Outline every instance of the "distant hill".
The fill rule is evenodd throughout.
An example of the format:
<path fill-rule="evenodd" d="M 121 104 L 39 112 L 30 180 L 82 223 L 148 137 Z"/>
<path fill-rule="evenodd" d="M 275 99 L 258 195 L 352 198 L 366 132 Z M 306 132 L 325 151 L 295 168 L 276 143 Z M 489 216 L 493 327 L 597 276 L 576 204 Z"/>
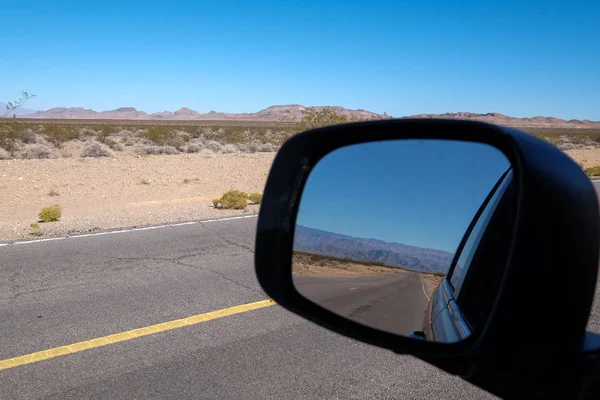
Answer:
<path fill-rule="evenodd" d="M 303 115 L 302 111 L 308 107 L 297 104 L 289 104 L 287 105 L 275 105 L 253 113 L 232 113 L 213 111 L 204 113 L 185 107 L 175 111 L 164 111 L 150 114 L 132 107 L 124 107 L 113 110 L 103 111 L 97 111 L 80 107 L 58 107 L 45 110 L 34 111 L 27 109 L 18 109 L 16 113 L 19 117 L 28 118 L 61 119 L 110 119 L 133 120 L 160 120 L 243 121 L 272 122 L 286 121 L 291 122 L 300 121 Z M 493 112 L 483 114 L 467 112 L 457 112 L 453 113 L 433 114 L 420 114 L 401 117 L 406 118 L 429 119 L 434 118 L 478 121 L 507 126 L 527 128 L 561 128 L 600 129 L 600 121 L 582 120 L 566 120 L 553 117 L 538 116 L 527 118 L 517 118 Z M 349 109 L 339 106 L 314 106 L 315 110 L 331 109 L 350 118 L 363 120 L 387 118 L 383 115 L 362 109 Z M 5 109 L 6 103 L 0 103 L 1 109 Z"/>
<path fill-rule="evenodd" d="M 467 120 L 485 122 L 500 125 L 518 127 L 555 128 L 600 128 L 600 122 L 598 121 L 572 119 L 568 120 L 552 117 L 547 117 L 539 116 L 528 118 L 519 118 L 507 116 L 499 113 L 490 113 L 482 114 L 466 112 L 458 112 L 454 113 L 432 114 L 421 114 L 402 117 L 405 118 L 431 119 L 435 118 L 450 119 Z"/>
<path fill-rule="evenodd" d="M 302 112 L 307 107 L 300 105 L 279 105 L 269 107 L 255 113 L 231 113 L 212 111 L 203 113 L 184 107 L 176 111 L 166 111 L 149 114 L 131 107 L 125 107 L 112 110 L 99 112 L 94 110 L 77 107 L 61 107 L 31 112 L 19 114 L 24 117 L 33 118 L 56 119 L 113 119 L 176 120 L 208 120 L 215 121 L 228 120 L 251 121 L 284 121 L 293 122 L 300 121 L 302 117 Z M 361 120 L 379 118 L 379 114 L 364 110 L 354 110 L 336 106 L 316 106 L 316 110 L 332 109 L 341 114 Z"/>
<path fill-rule="evenodd" d="M 450 267 L 454 254 L 449 252 L 438 250 L 387 242 L 375 239 L 353 237 L 306 227 L 301 225 L 296 225 L 294 244 L 294 250 L 309 253 L 349 259 L 360 261 L 368 261 L 381 262 L 389 266 L 395 266 L 417 271 L 431 273 L 446 273 Z"/>

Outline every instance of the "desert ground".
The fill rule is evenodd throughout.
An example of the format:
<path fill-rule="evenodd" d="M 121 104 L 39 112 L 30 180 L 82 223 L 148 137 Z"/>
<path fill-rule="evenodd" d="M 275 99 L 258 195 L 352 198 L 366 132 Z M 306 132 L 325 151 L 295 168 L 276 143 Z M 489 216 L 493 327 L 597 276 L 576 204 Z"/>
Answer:
<path fill-rule="evenodd" d="M 59 203 L 63 213 L 59 221 L 39 224 L 43 237 L 59 235 L 69 235 L 116 228 L 141 226 L 257 213 L 259 207 L 251 204 L 247 210 L 230 210 L 214 209 L 211 200 L 229 190 L 234 189 L 250 192 L 262 192 L 275 153 L 262 153 L 212 154 L 195 153 L 191 154 L 139 156 L 132 154 L 121 154 L 117 157 L 37 159 L 31 160 L 0 160 L 0 241 L 6 241 L 30 238 L 30 224 L 38 221 L 37 215 L 42 207 Z"/>
<path fill-rule="evenodd" d="M 575 161 L 580 164 L 584 168 L 588 168 L 600 165 L 600 148 L 590 147 L 578 149 L 568 150 L 563 151 L 568 155 Z"/>
<path fill-rule="evenodd" d="M 208 219 L 257 213 L 259 205 L 250 205 L 247 210 L 226 210 L 213 208 L 212 199 L 231 189 L 262 193 L 278 145 L 293 133 L 289 127 L 270 125 L 250 127 L 223 124 L 215 127 L 199 126 L 165 126 L 101 125 L 63 125 L 49 124 L 42 126 L 37 124 L 17 125 L 25 128 L 3 139 L 13 147 L 0 148 L 0 242 L 64 235 L 71 235 L 110 229 Z M 554 133 L 549 139 L 584 168 L 600 166 L 600 146 L 587 137 Z M 44 206 L 60 204 L 63 216 L 57 222 L 41 223 L 37 235 L 32 235 L 30 224 L 38 222 L 38 213 Z M 571 149 L 573 137 L 579 141 L 575 149 Z"/>

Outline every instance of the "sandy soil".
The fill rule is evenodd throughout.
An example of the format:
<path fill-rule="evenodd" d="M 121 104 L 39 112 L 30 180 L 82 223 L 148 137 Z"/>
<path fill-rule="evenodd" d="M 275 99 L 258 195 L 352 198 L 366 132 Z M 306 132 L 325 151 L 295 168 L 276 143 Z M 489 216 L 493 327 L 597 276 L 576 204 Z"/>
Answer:
<path fill-rule="evenodd" d="M 115 158 L 78 158 L 31 160 L 0 160 L 0 241 L 37 238 L 30 235 L 29 225 L 38 220 L 37 214 L 45 205 L 60 204 L 62 208 L 62 218 L 56 222 L 39 224 L 44 237 L 88 232 L 115 228 L 214 218 L 258 212 L 258 206 L 251 205 L 246 211 L 221 210 L 213 208 L 211 200 L 230 189 L 262 193 L 275 153 L 257 153 L 253 154 L 193 154 L 138 156 L 130 154 L 120 154 Z M 50 196 L 51 189 L 58 192 L 58 196 Z"/>
<path fill-rule="evenodd" d="M 435 289 L 439 286 L 444 277 L 430 274 L 421 274 L 423 281 L 426 293 L 430 297 Z"/>
<path fill-rule="evenodd" d="M 563 151 L 568 155 L 575 161 L 582 164 L 584 168 L 587 168 L 600 165 L 600 148 L 584 148 L 580 149 L 568 150 Z"/>

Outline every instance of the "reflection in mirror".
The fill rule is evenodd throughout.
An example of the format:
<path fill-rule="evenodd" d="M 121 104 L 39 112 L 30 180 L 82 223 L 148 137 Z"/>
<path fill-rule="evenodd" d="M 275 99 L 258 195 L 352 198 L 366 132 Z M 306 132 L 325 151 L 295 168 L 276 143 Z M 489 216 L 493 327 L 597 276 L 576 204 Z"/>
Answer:
<path fill-rule="evenodd" d="M 460 313 L 460 305 L 454 301 L 454 290 L 447 276 L 459 244 L 479 210 L 507 175 L 510 168 L 509 160 L 497 149 L 481 143 L 438 140 L 397 140 L 365 143 L 341 148 L 325 156 L 310 173 L 303 192 L 296 221 L 292 267 L 294 285 L 301 295 L 332 312 L 364 325 L 393 333 L 416 338 L 449 342 L 461 340 L 470 334 L 468 322 Z M 462 275 L 468 273 L 468 265 L 461 265 Z"/>

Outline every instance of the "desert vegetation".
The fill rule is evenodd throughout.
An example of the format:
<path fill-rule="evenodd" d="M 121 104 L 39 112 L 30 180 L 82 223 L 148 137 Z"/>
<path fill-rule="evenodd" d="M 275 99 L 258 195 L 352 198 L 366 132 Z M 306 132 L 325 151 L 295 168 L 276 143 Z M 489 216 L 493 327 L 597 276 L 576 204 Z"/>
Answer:
<path fill-rule="evenodd" d="M 55 204 L 53 205 L 44 207 L 38 214 L 39 219 L 43 222 L 51 222 L 56 221 L 62 216 L 62 212 L 61 208 L 59 204 Z"/>
<path fill-rule="evenodd" d="M 600 176 L 600 166 L 592 166 L 594 167 L 585 168 L 584 171 L 587 175 L 591 177 L 595 177 Z"/>
<path fill-rule="evenodd" d="M 275 152 L 283 142 L 296 133 L 309 129 L 348 122 L 355 120 L 333 110 L 325 109 L 305 108 L 300 122 L 261 122 L 227 121 L 212 122 L 190 121 L 113 121 L 75 120 L 28 120 L 6 119 L 0 120 L 0 159 L 20 158 L 24 159 L 70 157 L 62 150 L 67 143 L 76 142 L 81 144 L 80 157 L 114 157 L 116 152 L 128 151 L 138 155 L 172 155 L 184 153 L 248 153 Z"/>
<path fill-rule="evenodd" d="M 206 124 L 198 123 L 194 124 L 148 123 L 130 123 L 126 122 L 100 123 L 85 121 L 23 121 L 8 119 L 0 121 L 0 160 L 15 158 L 19 159 L 38 159 L 66 157 L 62 150 L 67 143 L 75 142 L 79 144 L 81 149 L 78 153 L 82 157 L 114 157 L 116 152 L 127 152 L 139 155 L 170 155 L 186 153 L 242 153 L 275 152 L 284 141 L 297 132 L 295 124 L 272 123 Z"/>
<path fill-rule="evenodd" d="M 242 210 L 246 209 L 249 203 L 256 204 L 260 204 L 262 199 L 262 194 L 256 192 L 248 194 L 242 191 L 236 190 L 230 190 L 225 193 L 219 198 L 212 199 L 212 203 L 215 208 L 225 209 Z"/>
<path fill-rule="evenodd" d="M 0 119 L 0 160 L 12 159 L 44 159 L 76 156 L 87 157 L 113 157 L 120 152 L 127 152 L 139 155 L 172 155 L 186 153 L 207 153 L 205 154 L 275 152 L 283 142 L 293 135 L 304 130 L 353 121 L 346 116 L 329 109 L 318 111 L 307 107 L 300 122 L 262 122 L 226 121 L 222 122 L 182 121 L 129 121 L 43 120 L 39 121 L 31 120 Z M 524 128 L 525 131 L 550 143 L 562 150 L 570 150 L 584 148 L 600 148 L 600 129 L 558 129 Z M 79 150 L 71 154 L 63 151 L 66 143 L 79 143 Z"/>

